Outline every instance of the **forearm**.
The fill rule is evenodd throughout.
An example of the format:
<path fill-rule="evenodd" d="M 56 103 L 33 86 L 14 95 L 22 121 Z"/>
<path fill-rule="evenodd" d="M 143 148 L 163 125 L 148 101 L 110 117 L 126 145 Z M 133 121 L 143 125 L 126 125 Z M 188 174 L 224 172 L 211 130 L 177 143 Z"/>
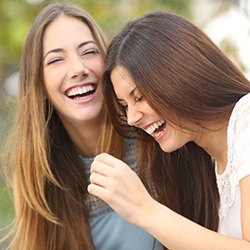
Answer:
<path fill-rule="evenodd" d="M 197 224 L 174 212 L 162 205 L 157 202 L 153 201 L 143 212 L 141 217 L 137 216 L 138 220 L 134 223 L 146 230 L 164 245 L 170 249 L 177 250 L 175 249 L 186 250 L 202 250 L 236 250 L 250 250 L 250 245 L 249 241 L 237 239 L 225 236 L 207 229 Z"/>
<path fill-rule="evenodd" d="M 168 248 L 172 250 L 197 250 L 250 250 L 250 243 L 245 240 L 236 239 L 224 236 L 203 227 L 189 220 L 157 202 L 150 196 L 137 175 L 123 162 L 107 154 L 100 154 L 92 164 L 91 171 L 92 173 L 90 179 L 91 183 L 87 189 L 90 193 L 99 197 L 107 203 L 121 216 L 128 221 L 142 228 L 147 231 Z M 245 186 L 245 190 L 242 194 L 248 195 L 249 190 L 249 186 Z M 245 206 L 245 210 L 248 211 L 248 202 Z M 245 221 L 249 221 L 247 215 Z M 248 232 L 245 227 L 243 231 Z"/>

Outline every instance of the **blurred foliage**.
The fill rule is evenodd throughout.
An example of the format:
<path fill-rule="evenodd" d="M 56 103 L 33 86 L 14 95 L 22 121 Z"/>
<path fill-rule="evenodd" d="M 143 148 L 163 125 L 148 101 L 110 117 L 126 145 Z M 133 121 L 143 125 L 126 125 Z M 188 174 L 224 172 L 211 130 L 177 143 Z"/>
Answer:
<path fill-rule="evenodd" d="M 47 4 L 50 1 L 26 0 L 1 0 L 0 5 L 0 25 L 1 29 L 0 36 L 0 87 L 3 83 L 4 79 L 14 71 L 18 70 L 18 66 L 22 48 L 23 45 L 28 32 L 36 16 L 43 6 Z M 175 11 L 186 16 L 190 16 L 190 8 L 189 10 L 190 1 L 187 5 L 187 0 L 131 0 L 84 0 L 77 0 L 73 1 L 67 1 L 78 4 L 87 10 L 108 35 L 111 38 L 125 22 L 132 17 L 134 17 L 142 14 L 149 10 L 162 8 L 163 9 L 167 9 Z"/>
<path fill-rule="evenodd" d="M 17 69 L 22 47 L 29 28 L 31 23 L 36 15 L 36 11 L 37 7 L 28 3 L 24 0 L 10 0 L 1 0 L 0 5 L 0 25 L 1 29 L 0 36 L 0 78 L 1 84 L 5 77 L 13 71 Z"/>
<path fill-rule="evenodd" d="M 13 101 L 11 103 L 4 87 L 6 83 L 6 79 L 14 73 L 18 71 L 20 57 L 25 40 L 31 26 L 35 18 L 41 9 L 52 0 L 47 0 L 43 1 L 39 0 L 0 0 L 0 25 L 1 29 L 0 36 L 0 116 L 5 117 L 6 112 L 10 112 L 10 108 L 14 111 Z M 141 15 L 150 10 L 157 9 L 164 9 L 171 10 L 190 18 L 192 15 L 191 8 L 193 0 L 188 1 L 184 0 L 67 0 L 58 0 L 58 2 L 71 2 L 79 5 L 88 11 L 107 35 L 110 40 L 128 20 Z"/>

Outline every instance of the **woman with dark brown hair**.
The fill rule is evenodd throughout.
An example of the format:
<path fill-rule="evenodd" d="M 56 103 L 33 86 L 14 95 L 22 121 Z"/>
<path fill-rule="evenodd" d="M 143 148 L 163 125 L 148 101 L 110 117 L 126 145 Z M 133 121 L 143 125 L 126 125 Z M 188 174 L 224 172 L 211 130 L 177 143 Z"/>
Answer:
<path fill-rule="evenodd" d="M 204 250 L 231 249 L 250 249 L 250 93 L 250 83 L 240 71 L 202 31 L 187 20 L 173 13 L 162 11 L 155 11 L 128 23 L 113 40 L 109 48 L 103 79 L 104 94 L 113 123 L 120 134 L 124 134 L 126 121 L 133 128 L 138 128 L 138 141 L 137 154 L 139 158 L 139 172 L 145 185 L 145 174 L 151 178 L 156 190 L 156 197 L 151 197 L 140 180 L 124 162 L 108 154 L 102 154 L 96 157 L 91 168 L 91 181 L 88 191 L 104 200 L 124 218 L 148 231 L 169 249 L 200 249 Z M 145 160 L 150 163 L 146 168 Z M 164 152 L 160 152 L 158 144 Z"/>

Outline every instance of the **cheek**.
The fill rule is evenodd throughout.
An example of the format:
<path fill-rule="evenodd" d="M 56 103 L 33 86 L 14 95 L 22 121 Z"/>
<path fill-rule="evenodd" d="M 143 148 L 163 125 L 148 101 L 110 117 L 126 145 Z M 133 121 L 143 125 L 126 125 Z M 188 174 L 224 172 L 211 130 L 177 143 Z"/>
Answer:
<path fill-rule="evenodd" d="M 63 81 L 64 74 L 65 70 L 64 71 L 63 67 L 55 67 L 52 69 L 53 68 L 48 69 L 44 69 L 44 75 L 43 73 L 44 78 L 44 82 L 46 89 L 48 93 L 54 89 L 58 88 L 61 84 Z"/>
<path fill-rule="evenodd" d="M 144 104 L 144 110 L 145 108 L 148 112 L 149 113 L 150 113 L 155 116 L 159 116 L 157 112 L 146 102 L 148 101 L 145 101 Z"/>
<path fill-rule="evenodd" d="M 91 63 L 90 61 L 88 66 L 89 68 L 96 76 L 97 77 L 100 79 L 101 79 L 103 72 L 104 68 L 104 64 L 101 58 L 97 58 L 99 59 L 92 60 Z"/>

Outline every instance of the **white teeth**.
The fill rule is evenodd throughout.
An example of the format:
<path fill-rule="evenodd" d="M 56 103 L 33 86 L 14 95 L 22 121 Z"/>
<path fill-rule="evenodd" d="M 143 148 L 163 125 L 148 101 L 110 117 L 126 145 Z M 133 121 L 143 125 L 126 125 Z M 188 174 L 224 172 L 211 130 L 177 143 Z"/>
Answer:
<path fill-rule="evenodd" d="M 159 121 L 153 124 L 146 129 L 146 132 L 149 134 L 151 134 L 163 124 L 164 124 L 164 121 L 162 120 Z"/>
<path fill-rule="evenodd" d="M 95 87 L 91 85 L 87 85 L 87 86 L 78 87 L 70 89 L 67 93 L 67 96 L 73 96 L 85 94 L 95 89 Z"/>

